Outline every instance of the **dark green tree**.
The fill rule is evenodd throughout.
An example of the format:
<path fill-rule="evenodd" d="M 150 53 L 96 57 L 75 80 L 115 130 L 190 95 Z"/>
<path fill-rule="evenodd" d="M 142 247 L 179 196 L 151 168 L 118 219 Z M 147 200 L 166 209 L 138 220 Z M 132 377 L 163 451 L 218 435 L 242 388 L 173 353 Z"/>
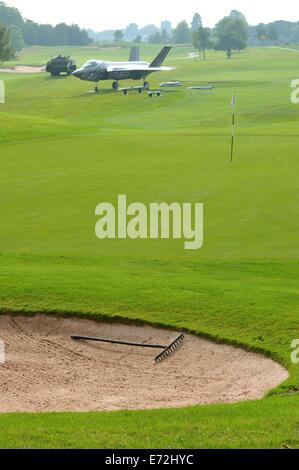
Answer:
<path fill-rule="evenodd" d="M 67 26 L 66 31 L 67 41 L 66 45 L 67 44 L 78 46 L 82 45 L 82 46 L 90 44 L 90 40 L 86 31 L 79 28 L 79 26 L 75 24 L 70 25 L 72 26 Z"/>
<path fill-rule="evenodd" d="M 159 31 L 149 36 L 148 41 L 149 44 L 160 44 L 164 41 L 162 39 L 162 35 Z"/>
<path fill-rule="evenodd" d="M 23 20 L 22 16 L 20 12 L 17 8 L 7 6 L 4 2 L 0 1 L 0 23 L 4 24 L 8 26 L 15 25 L 19 27 L 23 25 Z"/>
<path fill-rule="evenodd" d="M 277 32 L 276 28 L 272 25 L 267 28 L 267 36 L 269 40 L 273 41 L 277 41 L 279 38 L 278 32 Z"/>
<path fill-rule="evenodd" d="M 124 34 L 122 30 L 116 30 L 114 33 L 114 41 L 118 42 L 123 40 L 124 38 Z"/>
<path fill-rule="evenodd" d="M 137 35 L 137 36 L 133 41 L 134 43 L 141 44 L 142 43 L 142 39 L 141 35 Z"/>
<path fill-rule="evenodd" d="M 202 21 L 201 15 L 199 13 L 195 13 L 193 17 L 192 23 L 191 24 L 191 28 L 193 32 L 197 30 L 203 26 Z"/>
<path fill-rule="evenodd" d="M 14 58 L 15 52 L 15 51 L 11 45 L 10 40 L 10 36 L 9 29 L 4 25 L 0 25 L 0 63 L 11 59 Z"/>
<path fill-rule="evenodd" d="M 55 44 L 55 38 L 54 29 L 52 25 L 46 24 L 44 24 L 39 26 L 38 30 L 39 40 L 38 38 L 39 44 L 39 45 L 50 46 L 54 44 Z"/>
<path fill-rule="evenodd" d="M 161 40 L 163 44 L 168 44 L 170 43 L 170 39 L 171 39 L 169 34 L 168 33 L 166 29 L 163 29 L 161 35 Z"/>
<path fill-rule="evenodd" d="M 132 23 L 127 26 L 127 27 L 124 34 L 125 39 L 129 41 L 133 41 L 133 40 L 138 34 L 138 26 L 136 23 Z"/>
<path fill-rule="evenodd" d="M 248 35 L 248 26 L 242 19 L 236 18 L 225 17 L 216 25 L 215 32 L 217 39 L 216 45 L 216 49 L 225 51 L 229 60 L 232 55 L 233 51 L 237 50 L 239 51 L 245 49 L 247 45 Z"/>
<path fill-rule="evenodd" d="M 39 45 L 40 41 L 39 26 L 38 24 L 30 20 L 26 20 L 24 21 L 23 32 L 24 40 L 27 45 Z"/>
<path fill-rule="evenodd" d="M 192 31 L 192 44 L 196 52 L 196 53 L 200 51 L 199 32 L 199 29 Z M 197 54 L 195 54 L 195 61 L 197 58 Z"/>
<path fill-rule="evenodd" d="M 196 50 L 203 53 L 203 57 L 205 61 L 206 59 L 206 52 L 208 48 L 212 46 L 211 37 L 211 31 L 209 28 L 201 27 L 192 32 L 193 45 Z"/>
<path fill-rule="evenodd" d="M 54 29 L 54 40 L 56 45 L 64 45 L 68 44 L 69 40 L 68 35 L 68 26 L 64 23 L 59 23 L 61 24 L 57 24 Z"/>
<path fill-rule="evenodd" d="M 257 26 L 256 31 L 257 38 L 259 41 L 263 41 L 267 39 L 267 29 L 265 25 L 261 24 Z"/>
<path fill-rule="evenodd" d="M 245 16 L 243 13 L 237 10 L 232 10 L 230 14 L 230 18 L 235 19 L 240 19 L 246 23 L 247 24 L 248 24 Z"/>
<path fill-rule="evenodd" d="M 21 30 L 18 26 L 13 25 L 9 27 L 10 41 L 11 46 L 17 51 L 21 51 L 24 46 L 24 41 L 23 34 Z"/>
<path fill-rule="evenodd" d="M 173 33 L 173 42 L 177 44 L 189 44 L 191 41 L 191 34 L 190 30 L 186 21 L 181 21 L 174 30 Z"/>

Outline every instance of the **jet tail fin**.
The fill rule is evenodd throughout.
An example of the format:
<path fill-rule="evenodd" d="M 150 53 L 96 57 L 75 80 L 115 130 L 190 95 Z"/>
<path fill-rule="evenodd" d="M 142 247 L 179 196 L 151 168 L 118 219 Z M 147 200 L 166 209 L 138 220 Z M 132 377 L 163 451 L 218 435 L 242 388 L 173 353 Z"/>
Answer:
<path fill-rule="evenodd" d="M 135 46 L 131 47 L 129 62 L 136 62 L 140 61 L 140 47 L 138 46 Z"/>
<path fill-rule="evenodd" d="M 169 53 L 172 48 L 172 46 L 165 46 L 151 64 L 150 67 L 161 67 L 162 65 Z"/>

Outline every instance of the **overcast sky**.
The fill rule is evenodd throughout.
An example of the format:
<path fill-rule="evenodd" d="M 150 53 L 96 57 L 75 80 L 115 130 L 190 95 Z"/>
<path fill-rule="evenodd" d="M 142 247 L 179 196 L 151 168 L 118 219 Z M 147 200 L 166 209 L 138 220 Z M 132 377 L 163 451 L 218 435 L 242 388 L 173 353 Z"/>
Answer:
<path fill-rule="evenodd" d="M 299 3 L 295 0 L 285 0 L 281 2 L 268 0 L 210 0 L 203 2 L 196 0 L 188 0 L 176 2 L 176 0 L 130 0 L 107 1 L 95 0 L 73 1 L 67 0 L 4 0 L 8 5 L 18 7 L 24 16 L 37 22 L 56 24 L 60 22 L 71 23 L 78 23 L 81 27 L 90 28 L 99 31 L 106 29 L 121 29 L 134 22 L 141 26 L 152 23 L 159 25 L 161 20 L 169 19 L 175 24 L 180 20 L 185 19 L 190 22 L 194 13 L 198 11 L 202 16 L 205 26 L 212 26 L 221 18 L 229 13 L 233 8 L 243 12 L 250 24 L 265 23 L 279 19 L 294 21 L 299 21 Z"/>

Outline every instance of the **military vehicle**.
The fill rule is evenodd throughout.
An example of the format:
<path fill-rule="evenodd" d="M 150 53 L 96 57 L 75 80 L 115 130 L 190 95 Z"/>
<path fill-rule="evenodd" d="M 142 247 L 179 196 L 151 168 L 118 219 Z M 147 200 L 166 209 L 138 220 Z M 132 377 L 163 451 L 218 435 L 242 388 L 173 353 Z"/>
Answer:
<path fill-rule="evenodd" d="M 64 56 L 60 55 L 54 58 L 53 58 L 49 61 L 48 62 L 46 66 L 46 72 L 50 73 L 53 76 L 58 76 L 62 73 L 66 73 L 67 75 L 71 75 L 77 69 L 75 60 L 71 59 L 71 57 L 69 56 Z"/>

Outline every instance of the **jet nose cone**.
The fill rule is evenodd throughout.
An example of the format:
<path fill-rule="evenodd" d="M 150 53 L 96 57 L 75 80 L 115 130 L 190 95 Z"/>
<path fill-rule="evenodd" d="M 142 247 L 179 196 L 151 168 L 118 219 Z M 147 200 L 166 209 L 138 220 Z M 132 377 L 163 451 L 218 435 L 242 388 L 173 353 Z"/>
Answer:
<path fill-rule="evenodd" d="M 73 72 L 72 75 L 78 78 L 81 78 L 81 71 L 79 70 L 77 70 Z"/>

